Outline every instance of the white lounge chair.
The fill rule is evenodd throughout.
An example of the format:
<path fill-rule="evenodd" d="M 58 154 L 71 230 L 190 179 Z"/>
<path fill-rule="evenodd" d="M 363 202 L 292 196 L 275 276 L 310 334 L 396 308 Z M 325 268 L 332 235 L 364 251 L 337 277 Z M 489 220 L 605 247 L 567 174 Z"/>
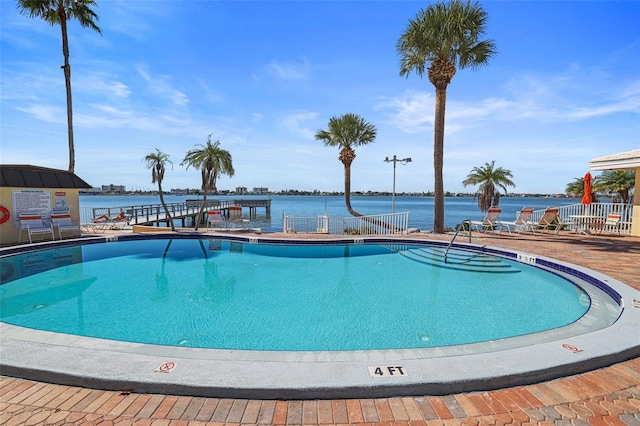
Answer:
<path fill-rule="evenodd" d="M 228 207 L 229 217 L 228 221 L 235 227 L 235 225 L 241 225 L 244 229 L 250 221 L 243 218 L 242 213 L 242 206 L 233 205 Z"/>
<path fill-rule="evenodd" d="M 68 232 L 73 234 L 80 233 L 81 229 L 79 225 L 74 224 L 69 214 L 52 214 L 51 217 L 53 228 L 58 230 L 58 235 L 61 240 L 63 232 Z"/>
<path fill-rule="evenodd" d="M 94 232 L 105 232 L 106 230 L 123 229 L 126 224 L 128 224 L 129 219 L 122 210 L 117 216 L 111 217 L 105 214 L 95 218 L 92 220 L 91 227 Z"/>
<path fill-rule="evenodd" d="M 23 230 L 27 232 L 29 243 L 32 243 L 32 236 L 37 235 L 41 235 L 43 240 L 46 235 L 51 235 L 51 240 L 55 240 L 55 237 L 52 224 L 51 223 L 45 224 L 40 215 L 20 215 L 19 218 L 20 223 L 19 238 L 19 243 L 23 242 L 22 241 Z"/>
<path fill-rule="evenodd" d="M 482 232 L 489 230 L 495 231 L 499 229 L 499 223 L 498 219 L 502 209 L 499 207 L 490 207 L 487 212 L 485 218 L 481 221 L 470 221 L 470 226 L 473 231 L 474 226 L 477 231 Z"/>
<path fill-rule="evenodd" d="M 509 233 L 513 230 L 520 234 L 520 232 L 525 231 L 532 230 L 535 224 L 531 222 L 531 217 L 535 209 L 531 207 L 523 207 L 518 213 L 514 221 L 498 221 L 499 226 L 501 232 L 502 228 L 506 228 Z"/>
<path fill-rule="evenodd" d="M 217 226 L 221 226 L 225 225 L 226 222 L 220 210 L 213 210 L 207 212 L 207 229 L 211 228 L 215 228 Z"/>
<path fill-rule="evenodd" d="M 598 230 L 598 234 L 602 233 L 603 231 L 607 231 L 612 232 L 610 231 L 616 230 L 619 235 L 621 232 L 621 220 L 622 216 L 618 214 L 614 214 L 610 213 L 601 225 Z"/>
<path fill-rule="evenodd" d="M 563 221 L 559 214 L 559 207 L 548 207 L 545 211 L 543 215 L 540 220 L 536 223 L 534 222 L 532 226 L 532 230 L 535 234 L 535 230 L 548 231 L 555 231 L 555 234 L 558 235 L 560 230 L 567 228 L 567 229 L 574 226 L 573 222 L 567 221 Z"/>

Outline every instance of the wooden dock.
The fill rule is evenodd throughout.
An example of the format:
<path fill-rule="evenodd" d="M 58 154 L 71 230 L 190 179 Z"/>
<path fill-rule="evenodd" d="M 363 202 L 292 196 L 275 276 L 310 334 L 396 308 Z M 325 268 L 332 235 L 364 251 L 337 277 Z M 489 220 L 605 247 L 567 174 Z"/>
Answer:
<path fill-rule="evenodd" d="M 123 211 L 127 217 L 129 225 L 155 225 L 168 224 L 167 216 L 162 204 L 146 204 L 144 205 L 133 205 L 110 207 L 82 207 L 81 212 L 81 224 L 90 224 L 94 218 L 104 215 L 112 218 Z M 226 216 L 230 205 L 240 205 L 243 209 L 248 209 L 248 218 L 255 217 L 258 208 L 265 208 L 266 214 L 269 218 L 271 211 L 271 199 L 247 199 L 225 200 L 207 199 L 204 211 L 219 210 Z M 191 223 L 194 223 L 203 201 L 202 199 L 193 199 L 178 203 L 167 203 L 167 207 L 173 220 L 180 220 L 185 228 L 187 219 L 191 219 Z"/>

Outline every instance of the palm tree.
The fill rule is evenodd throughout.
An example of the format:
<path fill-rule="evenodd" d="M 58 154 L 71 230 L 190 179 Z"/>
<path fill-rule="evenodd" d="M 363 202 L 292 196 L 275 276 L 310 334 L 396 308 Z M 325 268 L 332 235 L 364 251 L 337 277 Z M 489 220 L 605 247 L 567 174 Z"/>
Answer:
<path fill-rule="evenodd" d="M 581 199 L 584 195 L 584 177 L 579 178 L 573 178 L 575 180 L 566 185 L 565 189 L 565 193 L 571 197 Z M 592 202 L 597 202 L 598 193 L 596 192 L 594 186 L 594 190 L 592 192 Z"/>
<path fill-rule="evenodd" d="M 574 178 L 574 180 L 566 185 L 565 190 L 565 194 L 566 194 L 573 198 L 582 198 L 584 194 L 584 178 Z"/>
<path fill-rule="evenodd" d="M 484 33 L 487 20 L 487 14 L 478 3 L 459 0 L 453 0 L 448 3 L 440 2 L 433 4 L 419 12 L 414 20 L 410 20 L 406 29 L 397 44 L 397 50 L 401 58 L 400 76 L 406 76 L 414 70 L 421 78 L 425 71 L 425 64 L 430 63 L 427 70 L 429 81 L 436 87 L 434 131 L 434 233 L 444 233 L 444 194 L 442 170 L 445 120 L 446 90 L 457 69 L 476 68 L 487 64 L 496 53 L 495 46 L 492 40 L 479 40 Z"/>
<path fill-rule="evenodd" d="M 354 147 L 368 144 L 374 142 L 377 134 L 376 127 L 365 120 L 361 117 L 355 114 L 348 113 L 338 117 L 331 117 L 328 124 L 328 130 L 318 130 L 314 139 L 323 141 L 325 146 L 336 146 L 341 148 L 339 159 L 344 164 L 344 170 L 345 200 L 347 209 L 351 215 L 358 217 L 363 215 L 353 210 L 350 200 L 351 184 L 351 165 L 356 156 Z"/>
<path fill-rule="evenodd" d="M 478 206 L 482 212 L 488 211 L 491 206 L 499 206 L 500 192 L 496 191 L 496 187 L 503 189 L 506 195 L 507 191 L 506 186 L 511 186 L 515 187 L 515 183 L 511 180 L 512 176 L 512 172 L 501 167 L 495 168 L 495 160 L 490 163 L 485 163 L 485 167 L 474 167 L 463 182 L 463 186 L 474 185 L 480 185 L 478 189 Z"/>
<path fill-rule="evenodd" d="M 91 8 L 91 6 L 97 5 L 94 0 L 18 0 L 18 8 L 22 14 L 27 14 L 31 18 L 39 17 L 51 25 L 55 25 L 60 24 L 62 33 L 62 48 L 64 59 L 64 64 L 62 68 L 65 76 L 67 107 L 68 140 L 69 148 L 69 172 L 74 172 L 75 166 L 75 153 L 73 132 L 72 105 L 71 78 L 71 70 L 69 62 L 69 51 L 67 29 L 67 20 L 76 18 L 82 27 L 88 27 L 101 34 L 101 30 L 94 21 L 100 20 L 97 15 Z"/>
<path fill-rule="evenodd" d="M 623 204 L 628 204 L 631 195 L 631 191 L 635 185 L 635 172 L 631 171 L 617 170 L 608 170 L 610 171 L 605 171 L 594 179 L 593 187 L 598 191 L 601 192 L 615 193 L 619 195 Z"/>
<path fill-rule="evenodd" d="M 172 231 L 175 231 L 175 226 L 163 196 L 162 183 L 164 176 L 166 163 L 170 163 L 173 168 L 173 164 L 169 159 L 169 155 L 156 148 L 156 153 L 151 153 L 145 156 L 144 160 L 147 164 L 147 168 L 152 170 L 152 183 L 158 183 L 158 190 L 161 203 L 165 211 L 167 220 L 170 224 Z"/>
<path fill-rule="evenodd" d="M 198 144 L 192 149 L 188 151 L 181 165 L 186 165 L 187 170 L 191 166 L 201 171 L 202 179 L 203 201 L 198 214 L 195 226 L 196 231 L 201 222 L 203 213 L 206 203 L 207 191 L 210 190 L 214 193 L 217 193 L 216 183 L 218 176 L 225 174 L 233 178 L 234 172 L 231 153 L 219 147 L 221 142 L 217 141 L 212 143 L 210 133 L 206 145 Z"/>

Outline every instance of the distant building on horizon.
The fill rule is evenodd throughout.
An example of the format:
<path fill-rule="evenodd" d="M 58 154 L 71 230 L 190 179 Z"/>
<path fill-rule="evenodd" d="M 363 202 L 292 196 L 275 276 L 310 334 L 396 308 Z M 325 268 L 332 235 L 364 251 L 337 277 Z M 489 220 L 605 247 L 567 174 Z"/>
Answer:
<path fill-rule="evenodd" d="M 107 185 L 102 185 L 101 190 L 106 193 L 106 192 L 111 193 L 125 193 L 126 189 L 124 185 L 118 185 L 111 184 Z"/>
<path fill-rule="evenodd" d="M 267 187 L 254 187 L 252 190 L 252 194 L 257 194 L 259 195 L 268 194 L 269 191 Z M 246 188 L 245 189 L 246 191 Z"/>
<path fill-rule="evenodd" d="M 92 188 L 81 189 L 79 190 L 79 194 L 82 195 L 94 195 L 99 194 L 102 192 L 101 188 L 95 187 L 90 187 Z"/>
<path fill-rule="evenodd" d="M 200 192 L 196 189 L 191 189 L 189 188 L 183 189 L 178 188 L 174 188 L 170 190 L 170 194 L 175 195 L 183 195 L 196 194 Z"/>

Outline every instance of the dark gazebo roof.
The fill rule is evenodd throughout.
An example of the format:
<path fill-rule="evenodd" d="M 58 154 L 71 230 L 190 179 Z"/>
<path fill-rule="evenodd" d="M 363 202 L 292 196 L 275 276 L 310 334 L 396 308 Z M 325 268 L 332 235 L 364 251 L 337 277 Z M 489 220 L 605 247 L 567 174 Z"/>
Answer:
<path fill-rule="evenodd" d="M 73 173 L 63 170 L 54 169 L 29 165 L 0 165 L 0 187 L 16 187 L 39 188 L 63 188 L 68 189 L 79 188 L 92 188 L 90 185 Z"/>

